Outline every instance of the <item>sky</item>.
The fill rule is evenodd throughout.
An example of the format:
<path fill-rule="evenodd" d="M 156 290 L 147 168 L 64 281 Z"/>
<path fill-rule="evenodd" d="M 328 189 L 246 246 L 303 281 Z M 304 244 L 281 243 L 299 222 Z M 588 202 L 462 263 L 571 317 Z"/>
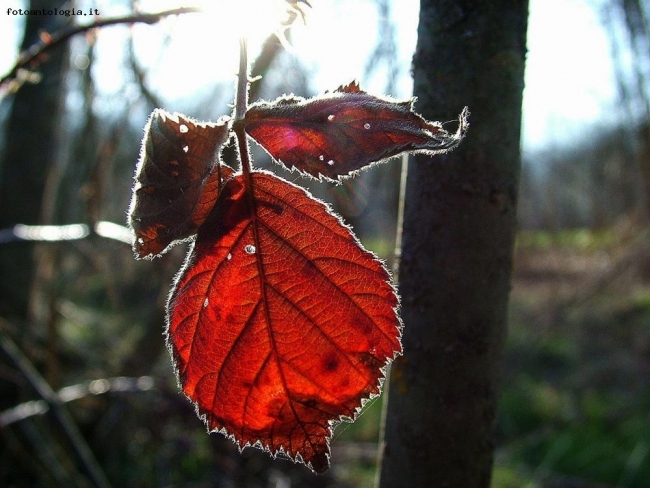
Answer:
<path fill-rule="evenodd" d="M 594 5 L 598 5 L 598 0 L 530 0 L 528 48 L 523 110 L 522 143 L 525 152 L 568 144 L 587 129 L 612 117 L 616 103 L 616 91 L 608 41 Z M 224 5 L 238 5 L 250 10 L 249 0 L 222 1 L 219 9 L 207 15 L 193 14 L 165 22 L 160 26 L 138 26 L 133 29 L 137 57 L 148 71 L 151 87 L 170 99 L 188 96 L 212 85 L 216 79 L 232 79 L 237 66 L 237 38 L 247 24 L 252 54 L 263 39 L 274 14 L 255 7 L 258 15 L 248 17 L 258 23 L 234 22 L 238 15 L 235 11 L 224 11 Z M 308 69 L 312 88 L 317 91 L 332 89 L 353 79 L 359 79 L 363 88 L 376 93 L 383 93 L 386 82 L 380 75 L 364 80 L 364 68 L 367 57 L 377 41 L 378 12 L 368 0 L 313 0 L 307 26 L 296 29 L 293 38 L 294 52 Z M 401 0 L 393 3 L 392 13 L 397 29 L 400 74 L 395 97 L 408 98 L 411 94 L 410 64 L 416 41 L 418 0 Z M 125 26 L 102 30 L 96 49 L 100 62 L 95 77 L 101 91 L 118 93 L 124 81 L 114 68 L 122 63 L 122 51 L 116 48 L 123 37 Z M 14 61 L 21 28 L 21 18 L 0 9 L 0 73 L 4 73 Z M 141 0 L 139 4 L 142 11 L 156 11 L 180 5 L 180 0 Z M 109 0 L 92 2 L 104 16 L 129 13 Z M 2 0 L 16 9 L 24 6 L 22 0 Z M 197 0 L 191 4 L 204 1 L 206 5 L 217 5 L 213 0 Z M 168 44 L 161 42 L 166 37 L 173 39 Z M 83 58 L 72 62 L 83 66 Z"/>
<path fill-rule="evenodd" d="M 523 147 L 532 150 L 549 145 L 561 145 L 569 142 L 596 124 L 611 121 L 617 101 L 617 93 L 608 37 L 603 29 L 595 7 L 601 3 L 596 0 L 531 0 L 530 5 L 523 113 Z"/>

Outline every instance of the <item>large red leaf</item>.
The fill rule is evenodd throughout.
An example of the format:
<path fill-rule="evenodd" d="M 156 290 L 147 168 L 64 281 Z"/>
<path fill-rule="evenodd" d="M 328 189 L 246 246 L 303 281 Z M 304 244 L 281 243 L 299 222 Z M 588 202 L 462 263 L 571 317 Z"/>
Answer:
<path fill-rule="evenodd" d="M 413 111 L 413 101 L 398 102 L 391 99 L 377 97 L 362 91 L 355 82 L 330 93 L 310 99 L 292 96 L 281 98 L 273 102 L 260 102 L 250 106 L 244 120 L 246 131 L 276 160 L 309 175 L 336 180 L 372 164 L 405 152 L 419 152 L 434 154 L 448 151 L 456 147 L 463 138 L 467 128 L 467 109 L 460 115 L 458 130 L 452 134 L 443 129 L 440 123 L 427 121 Z"/>
<path fill-rule="evenodd" d="M 302 189 L 266 172 L 254 172 L 252 194 L 246 190 L 242 174 L 227 182 L 214 209 L 200 230 L 169 298 L 167 339 L 181 386 L 209 427 L 232 436 L 241 447 L 250 444 L 268 449 L 273 455 L 282 452 L 322 473 L 329 466 L 329 442 L 333 422 L 354 417 L 364 398 L 378 394 L 384 368 L 401 349 L 397 297 L 384 265 L 371 253 L 363 249 L 349 229 L 322 203 Z"/>
<path fill-rule="evenodd" d="M 128 218 L 129 225 L 133 231 L 133 248 L 138 258 L 150 258 L 163 253 L 176 242 L 194 235 L 214 205 L 223 181 L 235 171 L 220 161 L 220 148 L 229 136 L 229 125 L 224 121 L 214 123 L 198 122 L 176 113 L 172 114 L 157 108 L 151 115 L 147 123 L 141 149 L 140 159 L 136 168 L 135 185 Z"/>

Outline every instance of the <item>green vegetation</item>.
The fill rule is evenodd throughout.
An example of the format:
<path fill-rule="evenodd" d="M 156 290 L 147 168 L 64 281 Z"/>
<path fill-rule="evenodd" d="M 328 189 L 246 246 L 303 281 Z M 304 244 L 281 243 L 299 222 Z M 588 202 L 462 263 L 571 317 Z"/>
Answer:
<path fill-rule="evenodd" d="M 523 232 L 518 238 L 510 306 L 510 330 L 507 343 L 496 441 L 497 447 L 492 488 L 599 487 L 643 488 L 650 478 L 650 275 L 645 269 L 643 233 L 602 230 L 597 231 Z M 219 435 L 207 435 L 201 422 L 197 420 L 188 401 L 178 391 L 163 343 L 163 316 L 152 317 L 148 304 L 160 293 L 159 283 L 167 280 L 182 257 L 182 249 L 169 256 L 169 270 L 146 275 L 138 262 L 122 278 L 81 266 L 84 262 L 74 250 L 68 255 L 57 285 L 61 299 L 55 324 L 59 335 L 57 360 L 43 360 L 43 371 L 56 388 L 96 378 L 149 375 L 156 379 L 154 390 L 92 395 L 68 403 L 71 413 L 90 442 L 109 479 L 117 485 L 166 486 L 184 484 L 214 487 L 235 479 L 239 486 L 266 486 L 264 479 L 289 480 L 292 486 L 373 487 L 383 396 L 368 403 L 354 424 L 343 423 L 334 431 L 332 472 L 318 478 L 286 461 L 273 461 L 257 449 L 245 449 L 241 456 L 233 444 Z M 63 470 L 70 459 L 53 439 L 59 435 L 46 414 L 5 427 L 3 441 L 22 457 L 3 468 L 6 479 L 19 484 L 28 479 L 51 480 L 52 467 L 44 450 L 34 450 L 37 445 L 55 446 Z M 33 358 L 46 358 L 47 338 L 45 334 L 27 350 Z M 116 247 L 119 257 L 130 264 L 130 253 Z M 382 243 L 366 243 L 370 247 L 382 251 Z"/>
<path fill-rule="evenodd" d="M 548 249 L 552 247 L 560 247 L 584 251 L 596 250 L 608 247 L 617 241 L 617 235 L 612 229 L 606 228 L 596 230 L 592 230 L 584 228 L 560 230 L 555 232 L 539 230 L 531 231 L 520 231 L 517 237 L 516 243 L 517 249 Z"/>
<path fill-rule="evenodd" d="M 650 397 L 648 369 L 650 365 L 650 289 L 640 268 L 617 269 L 621 238 L 611 231 L 576 230 L 557 233 L 539 232 L 522 233 L 518 242 L 511 307 L 510 334 L 507 346 L 498 430 L 497 464 L 493 484 L 494 488 L 564 486 L 590 486 L 646 487 L 650 476 Z M 541 268 L 544 262 L 548 263 L 548 272 L 531 280 L 531 267 Z M 571 261 L 583 260 L 579 270 L 569 270 Z"/>
<path fill-rule="evenodd" d="M 518 236 L 510 319 L 497 433 L 497 449 L 492 488 L 593 487 L 643 488 L 650 479 L 650 306 L 650 287 L 637 269 L 616 271 L 616 256 L 625 252 L 625 236 L 610 229 L 593 231 L 578 229 L 554 233 L 525 231 Z M 377 439 L 381 404 L 379 400 L 369 405 L 356 423 L 340 425 L 334 437 L 334 450 L 348 444 L 364 445 Z M 350 459 L 345 469 L 338 467 L 336 474 L 354 486 L 373 487 L 375 466 Z M 588 289 L 608 265 L 612 268 L 611 281 L 590 293 L 587 299 L 574 300 L 581 290 Z"/>

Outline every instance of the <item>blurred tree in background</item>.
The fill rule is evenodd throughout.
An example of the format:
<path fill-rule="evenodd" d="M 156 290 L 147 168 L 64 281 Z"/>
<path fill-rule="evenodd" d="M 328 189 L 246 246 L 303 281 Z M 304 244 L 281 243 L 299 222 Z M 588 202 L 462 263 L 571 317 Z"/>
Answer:
<path fill-rule="evenodd" d="M 527 155 L 523 166 L 519 207 L 520 231 L 517 242 L 510 316 L 511 327 L 499 419 L 497 460 L 494 478 L 495 486 L 606 487 L 644 487 L 650 479 L 650 282 L 650 230 L 648 226 L 650 106 L 650 45 L 649 26 L 650 4 L 647 0 L 606 0 L 589 2 L 597 11 L 608 36 L 618 98 L 605 120 L 595 121 L 592 127 L 576 135 L 572 144 L 550 147 Z"/>
<path fill-rule="evenodd" d="M 53 54 L 40 73 L 42 83 L 27 83 L 15 94 L 5 126 L 3 137 L 4 144 L 0 156 L 0 228 L 7 228 L 17 223 L 34 224 L 53 218 L 43 199 L 49 170 L 56 165 L 54 149 L 60 134 L 58 130 L 61 114 L 60 108 L 63 101 L 65 73 L 68 65 L 68 51 L 64 47 Z M 0 303 L 0 314 L 21 320 L 27 319 L 27 303 L 33 275 L 33 245 L 22 245 L 3 250 L 0 262 L 0 294 L 5 298 Z M 64 27 L 67 22 L 66 17 L 27 16 L 21 50 L 25 50 L 37 42 L 42 31 L 55 31 Z M 62 8 L 65 2 L 53 0 L 33 1 L 34 8 Z"/>
<path fill-rule="evenodd" d="M 583 226 L 592 227 L 609 226 L 627 217 L 646 218 L 650 185 L 650 144 L 650 43 L 649 26 L 650 2 L 646 0 L 590 0 L 597 11 L 609 38 L 618 101 L 607 121 L 595 121 L 594 126 L 578 135 L 572 144 L 542 149 L 528 156 L 524 163 L 519 218 L 522 228 L 564 229 Z"/>

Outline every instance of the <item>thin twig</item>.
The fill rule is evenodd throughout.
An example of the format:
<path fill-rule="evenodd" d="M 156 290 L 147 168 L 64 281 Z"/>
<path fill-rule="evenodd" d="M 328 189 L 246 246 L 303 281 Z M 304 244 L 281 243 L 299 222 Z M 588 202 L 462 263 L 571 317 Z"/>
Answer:
<path fill-rule="evenodd" d="M 154 107 L 162 107 L 163 105 L 157 95 L 148 88 L 145 82 L 146 75 L 138 64 L 136 58 L 135 54 L 133 38 L 129 38 L 129 64 L 132 72 L 138 84 L 141 93 L 150 105 Z"/>
<path fill-rule="evenodd" d="M 244 118 L 248 105 L 249 75 L 248 67 L 247 44 L 246 38 L 242 37 L 240 40 L 240 62 L 236 95 L 235 116 L 235 122 L 236 122 Z"/>
<path fill-rule="evenodd" d="M 88 488 L 88 481 L 71 462 L 67 454 L 51 444 L 50 439 L 45 438 L 34 423 L 29 422 L 20 425 L 20 439 L 8 430 L 3 431 L 5 439 L 12 444 L 6 446 L 20 456 L 20 460 L 24 463 L 35 476 L 39 478 L 44 486 L 61 486 L 73 488 Z M 28 446 L 23 446 L 25 440 Z"/>
<path fill-rule="evenodd" d="M 150 24 L 154 24 L 160 21 L 164 17 L 189 13 L 196 13 L 202 10 L 196 7 L 182 7 L 155 13 L 140 13 L 117 17 L 101 19 L 86 25 L 72 25 L 54 33 L 46 39 L 40 41 L 21 53 L 13 67 L 0 79 L 0 86 L 8 81 L 16 78 L 19 71 L 28 67 L 35 67 L 31 64 L 39 65 L 38 58 L 48 51 L 65 42 L 73 36 L 98 28 L 115 25 L 141 23 Z"/>
<path fill-rule="evenodd" d="M 80 463 L 95 485 L 99 487 L 109 487 L 110 485 L 98 462 L 69 413 L 57 395 L 29 360 L 8 335 L 0 330 L 0 348 L 7 354 L 20 370 L 34 389 L 48 405 L 54 416 L 70 443 Z M 4 325 L 1 329 L 8 329 Z M 4 321 L 0 318 L 0 323 Z"/>
<path fill-rule="evenodd" d="M 233 129 L 237 139 L 242 172 L 245 180 L 245 185 L 249 194 L 252 199 L 252 183 L 250 154 L 243 122 L 248 106 L 248 92 L 250 84 L 247 48 L 247 42 L 245 37 L 240 38 L 240 61 L 236 93 L 235 110 Z"/>
<path fill-rule="evenodd" d="M 155 388 L 155 379 L 150 376 L 142 376 L 137 378 L 123 377 L 119 377 L 93 380 L 86 383 L 82 383 L 62 388 L 55 393 L 59 402 L 66 403 L 80 399 L 92 395 L 99 395 L 111 392 L 142 392 L 149 391 Z M 4 411 L 0 412 L 0 428 L 7 426 L 34 416 L 44 414 L 50 410 L 49 404 L 44 400 L 34 400 L 22 403 Z"/>
<path fill-rule="evenodd" d="M 131 244 L 131 232 L 127 227 L 107 221 L 97 221 L 92 230 L 89 225 L 85 224 L 49 225 L 31 225 L 17 224 L 12 228 L 4 229 L 0 230 L 0 245 L 13 242 L 58 242 L 78 240 L 86 238 L 93 233 L 101 237 L 118 241 L 127 244 Z"/>

